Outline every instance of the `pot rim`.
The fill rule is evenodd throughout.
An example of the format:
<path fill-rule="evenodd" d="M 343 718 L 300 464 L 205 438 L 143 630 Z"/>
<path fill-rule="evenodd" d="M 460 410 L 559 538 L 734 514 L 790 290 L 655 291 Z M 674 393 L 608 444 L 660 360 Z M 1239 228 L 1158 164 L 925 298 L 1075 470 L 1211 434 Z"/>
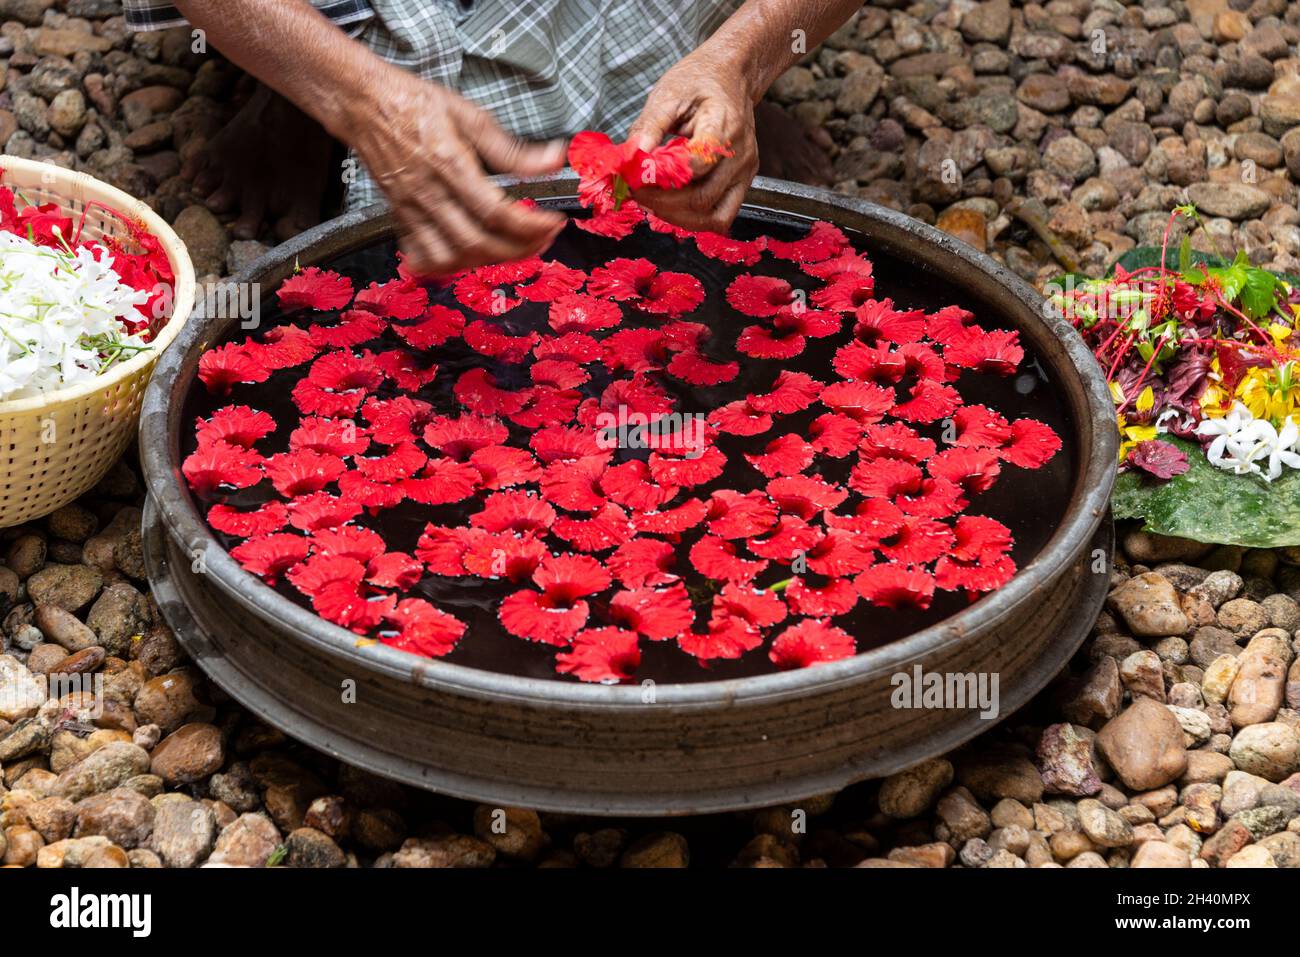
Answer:
<path fill-rule="evenodd" d="M 756 193 L 795 197 L 873 219 L 931 245 L 985 274 L 1056 335 L 1078 375 L 1086 409 L 1071 409 L 1081 454 L 1071 501 L 1051 538 L 1008 584 L 942 621 L 892 642 L 845 659 L 808 668 L 749 677 L 687 683 L 654 683 L 656 704 L 646 703 L 642 683 L 626 685 L 584 684 L 511 675 L 417 656 L 362 639 L 286 598 L 243 569 L 218 542 L 199 513 L 180 471 L 178 435 L 166 425 L 169 410 L 179 408 L 195 374 L 180 380 L 191 351 L 196 356 L 208 347 L 205 313 L 186 324 L 173 348 L 164 351 L 146 392 L 140 427 L 140 452 L 146 484 L 170 533 L 203 560 L 203 570 L 221 589 L 251 613 L 277 621 L 295 637 L 364 668 L 435 690 L 486 700 L 522 702 L 544 708 L 588 708 L 655 709 L 668 702 L 708 710 L 790 698 L 853 683 L 992 626 L 1041 587 L 1066 572 L 1092 538 L 1107 512 L 1115 471 L 1118 438 L 1113 424 L 1113 404 L 1099 367 L 1080 336 L 1062 316 L 1044 316 L 1042 297 L 1026 282 L 998 262 L 933 227 L 891 209 L 814 187 L 761 177 L 755 178 L 745 205 L 768 209 Z M 267 271 L 282 269 L 322 240 L 365 226 L 368 235 L 387 231 L 388 207 L 377 205 L 332 219 L 269 251 L 229 282 L 244 283 Z M 574 176 L 568 169 L 548 176 L 531 178 L 494 177 L 504 188 L 539 186 L 553 191 L 538 198 L 571 195 Z"/>

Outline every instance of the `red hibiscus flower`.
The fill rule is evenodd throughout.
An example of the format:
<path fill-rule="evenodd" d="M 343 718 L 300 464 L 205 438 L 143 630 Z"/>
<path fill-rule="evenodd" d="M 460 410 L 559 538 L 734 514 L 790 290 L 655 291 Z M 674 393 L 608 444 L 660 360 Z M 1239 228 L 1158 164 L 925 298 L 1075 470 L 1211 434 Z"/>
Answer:
<path fill-rule="evenodd" d="M 283 503 L 271 500 L 253 510 L 241 511 L 223 503 L 216 504 L 207 512 L 207 521 L 216 530 L 239 538 L 254 538 L 268 535 L 283 528 L 288 519 L 288 512 Z"/>
<path fill-rule="evenodd" d="M 461 335 L 466 325 L 466 318 L 461 312 L 435 303 L 422 313 L 420 322 L 408 325 L 393 325 L 394 331 L 412 347 L 418 349 L 429 349 L 441 345 Z"/>
<path fill-rule="evenodd" d="M 182 471 L 192 488 L 201 495 L 209 494 L 223 486 L 233 489 L 246 488 L 257 484 L 263 477 L 263 457 L 254 451 L 224 442 L 210 442 L 199 447 L 182 462 Z"/>
<path fill-rule="evenodd" d="M 633 538 L 619 545 L 609 557 L 606 563 L 612 574 L 626 587 L 631 589 L 668 584 L 678 577 L 671 572 L 675 557 L 675 550 L 670 543 L 649 538 Z"/>
<path fill-rule="evenodd" d="M 383 636 L 382 641 L 391 647 L 426 657 L 443 657 L 451 652 L 464 634 L 466 626 L 455 617 L 436 608 L 426 601 L 416 598 L 409 598 L 398 602 L 393 609 L 386 614 L 384 619 L 396 633 Z"/>
<path fill-rule="evenodd" d="M 341 309 L 352 301 L 352 281 L 345 276 L 314 267 L 309 267 L 301 272 L 293 274 L 279 285 L 276 295 L 279 300 L 279 306 L 287 311 L 298 309 Z"/>
<path fill-rule="evenodd" d="M 1032 469 L 1040 468 L 1048 462 L 1061 447 L 1061 440 L 1049 426 L 1036 420 L 1023 418 L 1011 422 L 1011 436 L 1009 441 L 999 452 L 1002 459 L 1021 468 Z"/>
<path fill-rule="evenodd" d="M 245 383 L 259 383 L 269 378 L 271 371 L 261 359 L 257 349 L 247 344 L 231 342 L 207 351 L 201 355 L 198 365 L 198 376 L 211 394 L 228 395 L 234 385 Z"/>
<path fill-rule="evenodd" d="M 728 303 L 737 311 L 745 315 L 757 317 L 771 317 L 788 308 L 797 301 L 795 291 L 788 282 L 776 277 L 744 274 L 734 279 L 728 287 L 725 294 Z"/>
<path fill-rule="evenodd" d="M 821 585 L 810 585 L 804 578 L 794 578 L 785 591 L 785 597 L 794 613 L 816 618 L 833 617 L 849 613 L 856 605 L 859 595 L 853 583 L 846 579 L 831 579 Z"/>
<path fill-rule="evenodd" d="M 273 432 L 276 428 L 274 418 L 267 413 L 241 405 L 224 407 L 215 411 L 209 419 L 199 419 L 196 428 L 196 435 L 200 444 L 222 441 L 245 448 L 251 448 L 255 443 Z"/>
<path fill-rule="evenodd" d="M 551 303 L 549 310 L 549 325 L 561 334 L 571 332 L 590 332 L 614 327 L 622 323 L 622 312 L 614 302 L 591 295 L 569 294 L 557 299 Z"/>
<path fill-rule="evenodd" d="M 838 660 L 852 656 L 856 651 L 855 639 L 842 629 L 831 625 L 827 619 L 808 619 L 787 628 L 773 641 L 769 654 L 770 659 L 780 670 L 790 670 Z"/>
<path fill-rule="evenodd" d="M 769 238 L 766 245 L 768 251 L 778 258 L 805 264 L 823 262 L 843 254 L 850 246 L 848 238 L 835 225 L 819 220 L 813 224 L 806 236 L 798 240 L 786 242 Z"/>
<path fill-rule="evenodd" d="M 587 682 L 616 683 L 631 680 L 640 664 L 640 652 L 636 633 L 613 627 L 586 630 L 575 635 L 570 649 L 556 655 L 557 669 L 560 673 L 573 675 Z"/>
<path fill-rule="evenodd" d="M 284 573 L 306 559 L 309 552 L 307 540 L 301 536 L 289 533 L 278 533 L 250 539 L 231 550 L 231 556 L 249 573 L 261 577 L 270 584 L 275 584 Z"/>
<path fill-rule="evenodd" d="M 1003 375 L 1013 374 L 1023 359 L 1025 353 L 1018 343 L 1017 331 L 996 330 L 987 332 L 976 329 L 967 329 L 946 342 L 943 351 L 943 360 L 954 366 Z"/>
<path fill-rule="evenodd" d="M 387 318 L 401 320 L 413 319 L 421 315 L 428 304 L 428 291 L 412 280 L 400 278 L 383 284 L 373 283 L 356 295 L 355 307 Z"/>
<path fill-rule="evenodd" d="M 292 498 L 316 492 L 333 482 L 345 471 L 346 467 L 342 459 L 336 456 L 327 455 L 305 450 L 277 454 L 266 460 L 264 467 L 266 476 L 271 479 L 273 485 L 283 497 Z"/>
<path fill-rule="evenodd" d="M 644 587 L 617 592 L 610 601 L 609 614 L 614 623 L 655 641 L 674 639 L 691 629 L 695 616 L 689 596 L 681 582 L 662 588 Z"/>
<path fill-rule="evenodd" d="M 854 579 L 854 585 L 861 595 L 871 604 L 886 608 L 911 607 L 926 609 L 931 605 L 936 585 L 934 577 L 922 569 L 891 564 L 881 564 L 869 568 Z"/>

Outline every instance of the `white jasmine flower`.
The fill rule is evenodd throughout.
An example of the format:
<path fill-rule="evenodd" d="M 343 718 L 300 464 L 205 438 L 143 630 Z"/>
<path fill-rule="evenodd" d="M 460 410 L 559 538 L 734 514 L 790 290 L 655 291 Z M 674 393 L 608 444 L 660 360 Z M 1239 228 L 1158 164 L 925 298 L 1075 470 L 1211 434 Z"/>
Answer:
<path fill-rule="evenodd" d="M 1213 437 L 1206 453 L 1207 460 L 1216 467 L 1232 471 L 1236 474 L 1255 474 L 1270 482 L 1281 476 L 1284 468 L 1300 468 L 1300 454 L 1295 450 L 1300 437 L 1300 430 L 1289 417 L 1280 433 L 1269 421 L 1254 418 L 1242 403 L 1235 403 L 1226 416 L 1202 420 L 1197 429 L 1197 434 L 1203 437 Z"/>
<path fill-rule="evenodd" d="M 148 300 L 148 293 L 127 287 L 113 268 L 113 257 L 107 250 L 59 249 L 37 245 L 21 235 L 0 231 L 0 400 L 29 397 L 93 379 L 121 356 L 149 347 L 140 337 L 128 333 L 127 321 L 138 322 L 143 318 L 139 310 Z"/>

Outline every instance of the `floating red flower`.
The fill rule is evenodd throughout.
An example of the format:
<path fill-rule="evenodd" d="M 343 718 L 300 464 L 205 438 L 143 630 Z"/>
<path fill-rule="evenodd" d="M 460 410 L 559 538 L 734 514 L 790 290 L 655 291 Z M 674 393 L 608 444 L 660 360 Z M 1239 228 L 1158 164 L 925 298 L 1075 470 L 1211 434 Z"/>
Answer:
<path fill-rule="evenodd" d="M 857 603 L 859 595 L 852 582 L 842 578 L 830 579 L 820 585 L 810 585 L 804 578 L 793 578 L 784 592 L 792 612 L 816 618 L 833 617 L 850 613 Z"/>
<path fill-rule="evenodd" d="M 698 499 L 690 499 L 675 507 L 662 508 L 634 513 L 631 520 L 634 531 L 640 534 L 678 535 L 700 524 L 704 520 L 708 507 Z"/>
<path fill-rule="evenodd" d="M 714 492 L 709 501 L 708 528 L 711 533 L 726 539 L 745 539 L 764 534 L 774 526 L 778 517 L 778 507 L 762 492 L 754 491 L 743 494 L 730 489 L 724 489 Z"/>
<path fill-rule="evenodd" d="M 786 434 L 768 443 L 761 454 L 745 454 L 745 460 L 769 478 L 785 475 L 793 475 L 802 472 L 810 466 L 816 454 L 814 447 L 801 437 L 793 434 Z"/>
<path fill-rule="evenodd" d="M 349 348 L 372 340 L 380 336 L 387 326 L 385 320 L 371 313 L 360 310 L 352 310 L 342 314 L 338 323 L 330 325 L 315 324 L 309 332 L 309 339 L 312 346 L 319 349 L 326 348 L 336 349 Z"/>
<path fill-rule="evenodd" d="M 303 309 L 322 310 L 343 309 L 352 300 L 353 288 L 350 279 L 331 271 L 322 270 L 316 267 L 308 267 L 285 280 L 276 292 L 281 307 L 287 311 Z"/>
<path fill-rule="evenodd" d="M 631 589 L 668 584 L 678 577 L 671 572 L 676 552 L 671 543 L 649 538 L 633 538 L 619 545 L 609 557 L 606 563 L 613 575 L 626 587 Z"/>
<path fill-rule="evenodd" d="M 232 405 L 216 410 L 209 419 L 199 419 L 196 428 L 196 435 L 200 444 L 221 441 L 245 448 L 252 448 L 255 443 L 276 430 L 275 419 L 266 412 L 255 410 L 247 406 L 236 406 Z"/>
<path fill-rule="evenodd" d="M 609 614 L 614 623 L 655 641 L 674 639 L 688 631 L 694 622 L 695 614 L 685 587 L 678 582 L 663 588 L 643 587 L 617 592 L 610 601 Z"/>
<path fill-rule="evenodd" d="M 260 357 L 258 349 L 248 344 L 231 342 L 204 352 L 200 357 L 198 365 L 198 376 L 211 394 L 228 395 L 234 385 L 244 383 L 259 383 L 269 378 L 271 370 Z"/>
<path fill-rule="evenodd" d="M 286 572 L 307 558 L 309 551 L 308 541 L 301 536 L 290 533 L 276 533 L 253 538 L 231 549 L 231 556 L 250 574 L 257 575 L 273 585 Z"/>
<path fill-rule="evenodd" d="M 265 461 L 264 467 L 266 475 L 280 494 L 288 499 L 319 491 L 336 480 L 347 468 L 340 457 L 304 450 L 276 454 Z"/>
<path fill-rule="evenodd" d="M 575 635 L 570 650 L 556 655 L 557 670 L 589 682 L 614 683 L 630 680 L 639 666 L 641 658 L 636 633 L 613 627 L 586 630 Z"/>
<path fill-rule="evenodd" d="M 766 560 L 754 561 L 741 557 L 735 544 L 715 535 L 708 534 L 700 538 L 689 550 L 689 558 L 694 568 L 707 577 L 735 583 L 750 581 L 764 570 L 769 564 Z"/>
<path fill-rule="evenodd" d="M 182 462 L 182 471 L 193 489 L 200 494 L 209 494 L 223 486 L 233 489 L 246 488 L 257 484 L 263 477 L 263 459 L 257 452 L 224 442 L 210 442 L 200 446 Z"/>
<path fill-rule="evenodd" d="M 264 343 L 256 352 L 257 360 L 268 369 L 274 371 L 293 367 L 309 361 L 319 355 L 320 349 L 315 343 L 311 332 L 292 326 L 281 326 L 271 330 L 266 334 Z"/>
<path fill-rule="evenodd" d="M 385 621 L 395 629 L 395 634 L 384 636 L 382 641 L 389 646 L 425 657 L 443 657 L 452 651 L 465 632 L 465 625 L 455 617 L 436 608 L 426 601 L 416 598 L 409 598 L 398 602 L 394 608 L 385 615 Z"/>
<path fill-rule="evenodd" d="M 863 571 L 854 580 L 854 586 L 868 602 L 879 607 L 896 608 L 905 606 L 923 609 L 930 607 L 936 585 L 934 577 L 920 568 L 889 564 L 880 564 Z"/>
<path fill-rule="evenodd" d="M 493 418 L 470 414 L 454 418 L 439 417 L 431 420 L 423 427 L 422 435 L 424 442 L 456 461 L 467 461 L 473 453 L 484 448 L 506 443 L 510 432 L 500 421 Z"/>
<path fill-rule="evenodd" d="M 949 551 L 954 541 L 953 532 L 948 526 L 934 519 L 917 516 L 907 516 L 898 532 L 891 536 L 879 546 L 881 553 L 889 560 L 911 565 L 923 565 L 935 560 Z"/>
<path fill-rule="evenodd" d="M 1021 468 L 1036 469 L 1046 464 L 1061 447 L 1061 440 L 1049 426 L 1034 419 L 1022 418 L 1011 423 L 1011 436 L 1009 441 L 999 452 L 1002 459 Z"/>
<path fill-rule="evenodd" d="M 209 524 L 217 531 L 240 538 L 253 538 L 268 535 L 283 528 L 288 519 L 287 509 L 282 502 L 271 500 L 252 510 L 242 511 L 223 503 L 216 504 L 208 511 L 207 518 Z"/>
<path fill-rule="evenodd" d="M 580 290 L 587 280 L 587 274 L 581 270 L 569 267 L 557 261 L 546 261 L 530 282 L 515 287 L 515 294 L 522 299 L 532 302 L 551 302 L 560 297 Z"/>
<path fill-rule="evenodd" d="M 708 419 L 710 425 L 725 433 L 741 436 L 759 435 L 769 430 L 773 424 L 772 416 L 756 409 L 746 400 L 738 400 L 713 410 Z"/>
<path fill-rule="evenodd" d="M 428 505 L 440 505 L 463 501 L 473 495 L 480 479 L 480 474 L 473 465 L 445 457 L 430 460 L 417 476 L 400 480 L 400 487 L 405 495 L 418 502 Z"/>
<path fill-rule="evenodd" d="M 576 227 L 590 233 L 615 240 L 624 239 L 634 231 L 636 226 L 645 220 L 645 211 L 634 202 L 626 201 L 618 209 L 610 208 L 597 212 L 588 219 L 574 219 L 573 222 Z"/>
<path fill-rule="evenodd" d="M 549 325 L 560 334 L 571 332 L 587 333 L 617 326 L 622 322 L 622 310 L 613 302 L 593 295 L 569 294 L 554 300 L 549 306 Z"/>
<path fill-rule="evenodd" d="M 423 312 L 428 304 L 428 294 L 426 289 L 410 279 L 399 278 L 383 284 L 373 283 L 357 294 L 354 305 L 357 309 L 366 310 L 382 317 L 399 320 L 417 319 Z"/>
<path fill-rule="evenodd" d="M 831 625 L 827 619 L 806 618 L 799 623 L 784 630 L 773 642 L 769 652 L 769 658 L 779 669 L 790 670 L 838 660 L 852 656 L 857 649 L 852 636 L 841 628 Z"/>
<path fill-rule="evenodd" d="M 778 375 L 770 390 L 765 394 L 748 396 L 747 401 L 752 408 L 760 412 L 786 414 L 797 412 L 809 407 L 816 401 L 824 385 L 805 373 L 782 370 Z"/>
<path fill-rule="evenodd" d="M 739 364 L 735 362 L 715 362 L 695 352 L 677 352 L 669 362 L 667 368 L 670 373 L 694 385 L 709 386 L 718 385 L 733 380 L 739 373 Z"/>
<path fill-rule="evenodd" d="M 376 354 L 376 363 L 386 376 L 394 382 L 398 388 L 409 391 L 417 391 L 435 380 L 439 366 L 404 349 L 396 349 Z"/>
<path fill-rule="evenodd" d="M 956 447 L 937 454 L 927 462 L 927 469 L 932 476 L 960 485 L 967 495 L 972 495 L 988 490 L 998 478 L 1000 467 L 997 455 L 990 450 L 966 447 Z"/>
<path fill-rule="evenodd" d="M 997 330 L 987 332 L 969 328 L 945 342 L 943 353 L 944 360 L 954 366 L 1005 375 L 1013 373 L 1023 359 L 1025 353 L 1018 343 L 1017 331 Z"/>
<path fill-rule="evenodd" d="M 732 281 L 725 293 L 727 301 L 735 310 L 747 316 L 760 317 L 772 317 L 797 302 L 796 292 L 788 282 L 777 277 L 743 274 Z"/>
<path fill-rule="evenodd" d="M 766 240 L 762 237 L 752 240 L 741 240 L 725 235 L 706 231 L 695 233 L 693 237 L 697 247 L 703 256 L 733 265 L 753 266 L 758 263 L 766 246 Z"/>
<path fill-rule="evenodd" d="M 679 637 L 678 643 L 681 650 L 703 662 L 718 659 L 730 660 L 739 658 L 746 652 L 757 648 L 762 642 L 762 633 L 760 629 L 749 624 L 741 618 L 721 614 L 710 621 L 706 633 L 691 631 Z"/>
<path fill-rule="evenodd" d="M 443 344 L 462 335 L 463 331 L 466 326 L 466 318 L 463 313 L 435 303 L 422 313 L 420 322 L 408 325 L 393 325 L 394 331 L 414 349 L 429 349 Z"/>
<path fill-rule="evenodd" d="M 1010 440 L 1012 435 L 1011 425 L 1001 415 L 981 405 L 966 405 L 955 412 L 952 419 L 957 433 L 953 444 L 958 446 L 999 448 Z"/>

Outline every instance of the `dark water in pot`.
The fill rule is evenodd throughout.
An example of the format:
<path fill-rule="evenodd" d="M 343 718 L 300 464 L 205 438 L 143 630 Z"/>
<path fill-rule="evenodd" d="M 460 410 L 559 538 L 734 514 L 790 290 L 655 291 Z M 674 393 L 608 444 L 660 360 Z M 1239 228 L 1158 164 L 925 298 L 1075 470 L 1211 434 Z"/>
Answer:
<path fill-rule="evenodd" d="M 714 333 L 702 351 L 717 361 L 739 361 L 739 377 L 718 387 L 694 387 L 670 375 L 658 377 L 682 413 L 704 412 L 749 394 L 766 392 L 782 368 L 803 371 L 824 382 L 834 380 L 831 360 L 837 347 L 849 339 L 850 321 L 840 335 L 807 341 L 805 352 L 790 360 L 755 360 L 734 350 L 740 329 L 759 320 L 732 311 L 722 294 L 732 279 L 751 268 L 728 265 L 702 256 L 693 245 L 642 227 L 621 243 L 595 236 L 569 225 L 545 257 L 588 271 L 614 257 L 646 257 L 665 270 L 687 272 L 701 279 L 706 301 L 685 319 L 707 325 Z M 972 497 L 968 513 L 987 515 L 1009 527 L 1017 540 L 1011 555 L 1021 569 L 1046 545 L 1067 505 L 1076 464 L 1071 418 L 1032 350 L 1025 344 L 1025 359 L 1014 377 L 967 373 L 955 384 L 967 404 L 984 404 L 1010 419 L 1033 417 L 1050 425 L 1064 441 L 1063 449 L 1043 468 L 1029 472 L 1006 464 L 992 489 Z M 473 667 L 531 677 L 574 680 L 554 672 L 554 649 L 509 636 L 495 619 L 496 604 L 523 584 L 429 575 L 410 592 L 452 612 L 469 626 L 466 636 L 446 660 Z M 998 328 L 997 317 L 983 315 L 967 294 L 943 280 L 869 248 L 848 232 L 873 261 L 877 298 L 892 298 L 897 308 L 933 311 L 953 303 L 971 309 L 986 328 Z M 938 591 L 929 610 L 873 608 L 863 601 L 833 622 L 855 636 L 859 652 L 885 644 L 942 620 L 968 606 L 965 596 Z M 643 641 L 638 681 L 687 682 L 751 676 L 772 671 L 765 645 L 734 661 L 717 661 L 704 668 L 670 642 Z M 432 351 L 439 368 L 437 379 L 414 395 L 444 415 L 461 412 L 451 390 L 459 374 L 471 368 L 485 367 L 504 388 L 529 386 L 527 364 L 511 365 L 480 355 L 459 340 Z M 236 386 L 228 397 L 211 396 L 197 381 L 182 412 L 188 424 L 227 404 L 245 404 L 271 413 L 279 423 L 295 421 L 299 413 L 289 397 L 292 386 L 308 370 L 310 363 L 275 374 L 267 383 Z M 431 507 L 408 501 L 375 517 L 364 513 L 356 522 L 382 533 L 390 549 L 412 552 L 426 523 L 456 525 L 482 506 L 480 495 L 455 505 Z M 751 438 L 722 436 L 717 443 L 730 462 L 721 477 L 697 489 L 702 498 L 713 487 L 760 488 L 767 480 L 741 458 L 741 451 L 754 452 L 785 432 L 807 435 L 807 424 L 825 409 L 815 407 L 780 419 L 768 433 Z M 396 276 L 395 244 L 387 242 L 318 265 L 349 275 L 357 289 Z M 747 239 L 764 233 L 779 239 L 799 239 L 805 227 L 747 210 L 732 234 Z M 509 335 L 548 329 L 546 304 L 525 303 L 496 320 Z M 766 255 L 752 271 L 787 279 L 796 288 L 816 288 L 797 266 Z M 257 487 L 210 499 L 249 509 L 275 496 L 268 480 Z M 281 315 L 271 294 L 263 303 L 260 333 L 285 322 L 306 325 L 308 319 Z M 599 396 L 611 378 L 598 362 L 585 367 L 593 378 L 579 389 L 584 396 Z M 267 456 L 287 449 L 290 428 L 283 425 L 257 446 Z M 827 481 L 843 482 L 849 466 L 822 456 L 816 462 Z M 355 347 L 377 351 L 405 345 L 390 328 L 381 338 Z M 788 567 L 774 563 L 755 583 L 764 586 L 788 577 Z M 705 581 L 690 569 L 682 552 L 676 567 L 689 588 Z M 626 308 L 623 328 L 659 321 Z M 450 289 L 431 291 L 430 301 L 460 308 Z M 526 445 L 530 432 L 510 423 L 511 445 Z M 646 450 L 615 449 L 614 463 L 648 455 Z M 277 589 L 292 600 L 309 607 L 294 587 L 283 583 Z M 183 429 L 182 456 L 193 451 L 194 433 Z M 702 603 L 696 627 L 703 628 L 708 616 L 708 600 Z M 938 442 L 939 424 L 917 430 Z M 600 604 L 593 602 L 592 626 L 602 624 Z M 388 382 L 377 394 L 386 399 L 399 392 Z M 240 540 L 213 532 L 227 549 Z M 682 549 L 688 548 L 701 529 L 686 534 Z M 233 339 L 247 335 L 236 327 Z"/>

